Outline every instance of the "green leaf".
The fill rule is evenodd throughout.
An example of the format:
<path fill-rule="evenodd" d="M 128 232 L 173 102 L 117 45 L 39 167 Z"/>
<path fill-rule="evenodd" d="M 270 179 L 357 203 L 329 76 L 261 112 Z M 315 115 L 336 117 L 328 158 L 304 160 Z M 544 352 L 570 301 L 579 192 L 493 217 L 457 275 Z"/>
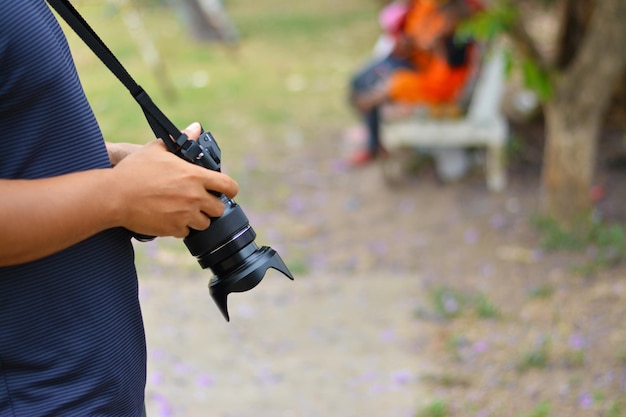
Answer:
<path fill-rule="evenodd" d="M 552 87 L 549 75 L 544 71 L 532 60 L 527 58 L 523 58 L 520 65 L 525 86 L 537 93 L 541 99 L 545 101 L 551 97 L 552 93 Z"/>

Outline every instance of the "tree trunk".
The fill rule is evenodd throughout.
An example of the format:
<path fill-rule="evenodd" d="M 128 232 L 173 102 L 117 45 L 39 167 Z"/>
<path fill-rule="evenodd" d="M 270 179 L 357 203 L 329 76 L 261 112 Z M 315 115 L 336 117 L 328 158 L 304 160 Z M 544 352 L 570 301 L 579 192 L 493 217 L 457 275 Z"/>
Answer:
<path fill-rule="evenodd" d="M 576 111 L 574 103 L 565 103 L 554 100 L 545 105 L 546 127 L 546 147 L 544 155 L 544 163 L 542 183 L 543 187 L 543 206 L 545 214 L 558 221 L 566 229 L 572 230 L 578 221 L 589 213 L 592 207 L 589 192 L 592 183 L 595 165 L 596 149 L 596 139 L 599 135 L 600 120 L 602 115 L 597 110 L 583 114 Z M 578 114 L 583 117 L 577 120 L 573 114 Z"/>
<path fill-rule="evenodd" d="M 626 43 L 626 0 L 598 0 L 586 35 L 571 62 L 555 79 L 554 97 L 546 105 L 546 120 L 547 132 L 542 181 L 544 213 L 560 222 L 563 227 L 570 229 L 591 210 L 591 202 L 588 196 L 594 173 L 597 141 L 601 130 L 603 118 L 610 100 L 617 77 L 623 72 L 626 59 L 623 48 Z"/>

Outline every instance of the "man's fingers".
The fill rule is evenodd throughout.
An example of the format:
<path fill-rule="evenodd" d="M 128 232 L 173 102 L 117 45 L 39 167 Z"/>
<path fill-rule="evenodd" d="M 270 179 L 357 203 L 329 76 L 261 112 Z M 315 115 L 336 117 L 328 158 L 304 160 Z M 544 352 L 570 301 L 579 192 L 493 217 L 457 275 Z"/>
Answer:
<path fill-rule="evenodd" d="M 204 186 L 207 190 L 216 192 L 221 193 L 225 195 L 229 198 L 233 198 L 238 192 L 238 183 L 227 175 L 219 173 L 214 171 L 206 170 L 208 175 L 205 176 Z"/>
<path fill-rule="evenodd" d="M 192 219 L 190 221 L 187 227 L 197 230 L 201 231 L 205 230 L 210 226 L 211 222 L 210 218 L 205 214 L 204 213 L 200 213 Z"/>
<path fill-rule="evenodd" d="M 199 123 L 195 122 L 194 122 L 186 128 L 182 130 L 190 139 L 195 140 L 199 137 L 202 131 L 201 125 Z"/>

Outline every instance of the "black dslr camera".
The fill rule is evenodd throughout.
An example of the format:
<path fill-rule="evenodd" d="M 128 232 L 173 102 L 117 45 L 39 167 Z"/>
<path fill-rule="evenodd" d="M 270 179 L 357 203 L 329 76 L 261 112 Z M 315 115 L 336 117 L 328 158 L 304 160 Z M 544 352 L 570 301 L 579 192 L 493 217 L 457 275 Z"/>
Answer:
<path fill-rule="evenodd" d="M 292 275 L 277 252 L 268 246 L 258 247 L 254 241 L 256 234 L 240 206 L 234 201 L 221 194 L 217 194 L 225 204 L 225 211 L 219 218 L 212 218 L 209 228 L 202 231 L 194 230 L 183 240 L 191 254 L 195 256 L 203 269 L 209 268 L 214 274 L 209 284 L 210 294 L 227 321 L 229 317 L 227 306 L 227 298 L 230 293 L 247 291 L 255 287 L 263 278 L 267 269 L 274 268 L 293 280 Z M 214 171 L 221 171 L 221 150 L 210 132 L 203 132 L 197 141 L 190 140 L 184 135 L 178 138 L 177 143 L 180 147 L 175 154 L 188 161 Z"/>
<path fill-rule="evenodd" d="M 202 231 L 192 230 L 184 240 L 188 249 L 198 260 L 203 269 L 209 268 L 215 274 L 209 284 L 210 294 L 228 322 L 227 298 L 230 293 L 247 291 L 255 287 L 262 279 L 268 268 L 274 268 L 293 280 L 294 278 L 278 254 L 271 248 L 266 246 L 259 248 L 254 242 L 256 235 L 243 211 L 234 201 L 221 194 L 216 194 L 225 203 L 225 212 L 218 218 L 212 218 L 209 228 Z M 221 150 L 210 133 L 205 132 L 195 141 L 182 134 L 154 103 L 145 91 L 134 80 L 113 54 L 68 0 L 48 0 L 49 4 L 56 10 L 125 86 L 141 107 L 147 120 L 155 135 L 163 140 L 169 151 L 190 162 L 215 171 L 221 171 Z M 137 239 L 144 240 L 152 237 L 137 235 Z"/>

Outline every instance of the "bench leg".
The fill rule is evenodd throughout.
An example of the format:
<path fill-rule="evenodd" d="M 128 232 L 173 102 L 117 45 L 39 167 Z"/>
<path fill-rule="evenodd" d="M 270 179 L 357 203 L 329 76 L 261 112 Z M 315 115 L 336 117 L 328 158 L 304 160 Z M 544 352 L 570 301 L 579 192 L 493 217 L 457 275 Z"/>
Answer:
<path fill-rule="evenodd" d="M 503 145 L 491 145 L 487 147 L 486 164 L 486 168 L 487 186 L 490 191 L 498 192 L 504 189 L 507 181 L 505 167 L 505 151 Z"/>

